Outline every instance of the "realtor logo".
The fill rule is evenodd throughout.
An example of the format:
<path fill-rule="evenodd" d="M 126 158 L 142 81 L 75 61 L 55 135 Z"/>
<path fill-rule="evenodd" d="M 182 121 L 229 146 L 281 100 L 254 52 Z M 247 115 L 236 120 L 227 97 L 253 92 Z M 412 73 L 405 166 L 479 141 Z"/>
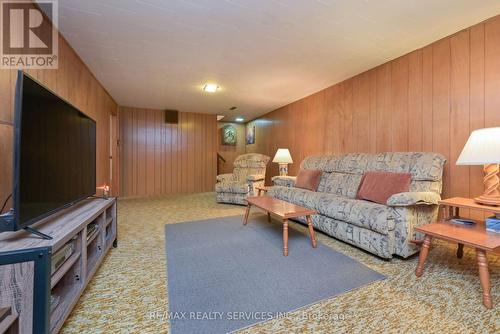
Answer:
<path fill-rule="evenodd" d="M 56 69 L 58 66 L 58 55 L 57 6 L 56 0 L 48 0 L 38 1 L 35 3 L 29 0 L 1 0 L 1 34 L 0 68 L 5 69 Z"/>

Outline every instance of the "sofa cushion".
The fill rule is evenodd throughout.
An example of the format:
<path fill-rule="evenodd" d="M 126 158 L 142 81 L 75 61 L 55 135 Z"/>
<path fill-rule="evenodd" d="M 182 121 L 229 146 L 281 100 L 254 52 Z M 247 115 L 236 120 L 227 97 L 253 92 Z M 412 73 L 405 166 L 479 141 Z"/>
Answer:
<path fill-rule="evenodd" d="M 319 169 L 327 173 L 336 172 L 354 174 L 363 174 L 368 171 L 383 171 L 401 173 L 412 173 L 412 181 L 441 181 L 443 168 L 446 161 L 443 155 L 437 153 L 417 152 L 388 152 L 375 154 L 361 153 L 353 153 L 338 155 L 333 155 L 311 156 L 304 159 L 301 164 L 301 168 L 314 169 Z"/>
<path fill-rule="evenodd" d="M 301 169 L 298 174 L 296 180 L 295 187 L 309 190 L 313 191 L 317 191 L 322 173 L 320 170 L 308 169 Z"/>
<path fill-rule="evenodd" d="M 324 173 L 326 176 L 324 187 L 320 190 L 323 192 L 329 193 L 354 199 L 356 196 L 362 177 L 362 175 L 356 174 L 341 173 L 335 172 L 330 173 Z"/>
<path fill-rule="evenodd" d="M 303 189 L 278 186 L 274 186 L 268 191 L 268 195 L 288 202 L 318 211 L 322 215 L 375 231 L 386 235 L 390 231 L 394 230 L 395 226 L 392 208 L 375 203 L 338 196 L 332 194 L 315 192 Z"/>
<path fill-rule="evenodd" d="M 362 199 L 385 205 L 391 196 L 398 193 L 408 192 L 411 180 L 411 174 L 407 173 L 374 172 L 367 172 L 363 177 L 357 196 L 358 199 Z"/>
<path fill-rule="evenodd" d="M 321 193 L 315 192 L 308 190 L 299 188 L 295 188 L 279 186 L 275 186 L 268 190 L 267 195 L 279 199 L 298 205 L 311 209 L 315 209 L 316 204 L 319 200 Z"/>
<path fill-rule="evenodd" d="M 215 191 L 219 193 L 221 192 L 232 193 L 246 194 L 249 192 L 249 188 L 248 184 L 239 182 L 237 181 L 223 181 L 225 182 L 220 182 L 216 183 L 215 187 Z"/>
<path fill-rule="evenodd" d="M 331 194 L 325 193 L 321 193 L 315 204 L 315 209 L 321 214 L 334 219 L 343 221 L 384 234 L 388 234 L 388 232 L 394 230 L 395 226 L 392 208 L 379 204 L 362 200 L 352 199 Z"/>
<path fill-rule="evenodd" d="M 296 178 L 295 176 L 273 176 L 272 179 L 272 183 L 277 186 L 295 187 Z"/>

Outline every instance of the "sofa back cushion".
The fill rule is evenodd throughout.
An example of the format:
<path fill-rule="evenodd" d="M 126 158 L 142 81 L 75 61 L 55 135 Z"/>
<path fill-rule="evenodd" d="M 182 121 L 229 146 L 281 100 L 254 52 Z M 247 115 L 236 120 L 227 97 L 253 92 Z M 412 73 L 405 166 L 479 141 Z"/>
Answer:
<path fill-rule="evenodd" d="M 308 169 L 321 169 L 324 173 L 317 191 L 337 194 L 354 198 L 360 183 L 354 182 L 358 178 L 350 178 L 347 176 L 340 178 L 335 173 L 351 175 L 358 175 L 359 181 L 365 172 L 376 171 L 398 173 L 410 173 L 412 181 L 410 187 L 410 191 L 433 191 L 439 193 L 441 192 L 441 187 L 443 168 L 446 161 L 442 154 L 421 152 L 388 152 L 384 153 L 373 154 L 363 153 L 355 153 L 339 155 L 330 155 L 314 156 L 308 157 L 302 161 L 301 168 Z"/>
<path fill-rule="evenodd" d="M 407 173 L 376 172 L 366 172 L 363 177 L 357 194 L 357 198 L 385 205 L 387 202 L 388 198 L 397 193 L 408 192 L 409 190 L 411 179 L 411 174 Z"/>
<path fill-rule="evenodd" d="M 321 170 L 313 169 L 301 169 L 298 174 L 296 180 L 295 187 L 310 190 L 316 192 L 318 188 L 319 185 L 322 172 Z"/>
<path fill-rule="evenodd" d="M 233 169 L 233 174 L 235 178 L 235 180 L 243 182 L 247 182 L 246 181 L 249 175 L 264 175 L 265 177 L 266 169 L 267 168 L 245 168 L 237 167 Z"/>
<path fill-rule="evenodd" d="M 330 193 L 336 195 L 353 199 L 355 198 L 363 175 L 359 174 L 353 174 L 334 172 L 329 173 L 325 173 L 325 180 L 322 192 Z"/>

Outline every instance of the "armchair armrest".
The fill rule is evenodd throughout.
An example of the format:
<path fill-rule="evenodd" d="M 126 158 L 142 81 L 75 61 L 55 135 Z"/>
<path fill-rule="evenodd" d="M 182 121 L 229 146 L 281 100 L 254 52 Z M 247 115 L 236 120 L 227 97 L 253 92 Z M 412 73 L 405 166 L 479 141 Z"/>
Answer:
<path fill-rule="evenodd" d="M 272 179 L 273 184 L 277 186 L 294 187 L 296 182 L 296 177 L 292 176 L 273 176 Z"/>
<path fill-rule="evenodd" d="M 395 206 L 399 207 L 419 205 L 437 205 L 441 199 L 440 195 L 434 192 L 403 192 L 392 195 L 388 200 L 387 203 L 388 206 Z"/>
<path fill-rule="evenodd" d="M 247 181 L 255 182 L 256 181 L 260 181 L 265 179 L 265 175 L 259 174 L 253 174 L 255 175 L 250 175 L 247 177 Z"/>
<path fill-rule="evenodd" d="M 234 174 L 220 174 L 219 176 L 218 174 L 216 178 L 217 182 L 231 181 L 234 180 Z"/>

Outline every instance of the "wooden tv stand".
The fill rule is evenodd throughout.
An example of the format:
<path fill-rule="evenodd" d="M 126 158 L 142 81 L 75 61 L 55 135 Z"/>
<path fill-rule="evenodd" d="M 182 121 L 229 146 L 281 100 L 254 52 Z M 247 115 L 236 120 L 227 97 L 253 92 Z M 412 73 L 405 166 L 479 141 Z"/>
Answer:
<path fill-rule="evenodd" d="M 0 234 L 0 252 L 22 250 L 38 247 L 51 247 L 53 254 L 73 239 L 75 243 L 75 248 L 72 254 L 51 276 L 51 302 L 56 301 L 50 311 L 50 333 L 57 333 L 62 327 L 82 293 L 99 266 L 106 254 L 116 242 L 117 230 L 117 207 L 115 198 L 106 199 L 94 198 L 89 198 L 59 212 L 32 226 L 39 231 L 52 237 L 52 240 L 46 240 L 25 231 L 9 232 Z M 18 319 L 17 327 L 14 333 L 32 333 L 33 306 L 33 266 L 28 263 L 20 263 L 0 266 L 0 309 L 9 308 Z M 87 239 L 87 227 L 96 222 L 99 230 L 92 238 Z"/>

